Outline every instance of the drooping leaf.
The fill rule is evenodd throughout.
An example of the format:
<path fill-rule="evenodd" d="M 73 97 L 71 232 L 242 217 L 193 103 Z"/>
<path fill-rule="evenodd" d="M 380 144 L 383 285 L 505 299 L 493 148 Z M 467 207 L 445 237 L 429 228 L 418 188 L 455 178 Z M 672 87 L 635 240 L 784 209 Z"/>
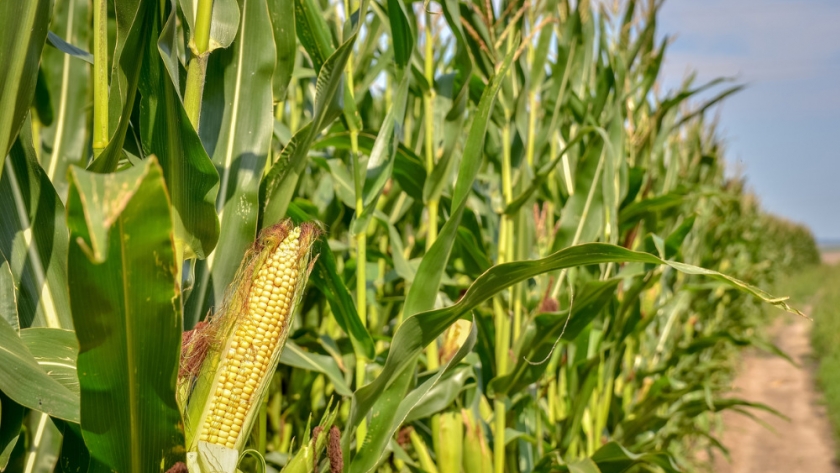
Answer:
<path fill-rule="evenodd" d="M 94 58 L 92 54 L 72 44 L 71 42 L 75 40 L 73 34 L 69 35 L 67 40 L 50 30 L 47 35 L 47 40 L 48 44 L 67 55 L 81 60 L 90 64 L 94 64 Z M 68 15 L 69 18 L 75 18 L 74 6 L 68 8 L 69 11 L 74 11 L 74 15 Z M 80 39 L 77 41 L 81 44 L 86 44 L 86 41 Z M 54 8 L 53 15 L 54 20 L 57 13 Z M 68 1 L 68 5 L 72 5 L 72 3 Z M 82 15 L 83 19 L 86 15 Z M 72 23 L 72 19 L 68 23 Z"/>
<path fill-rule="evenodd" d="M 153 472 L 171 463 L 171 458 L 183 445 L 183 434 L 179 427 L 180 415 L 175 399 L 175 388 L 181 345 L 181 320 L 172 221 L 162 170 L 153 156 L 140 165 L 115 174 L 99 174 L 72 168 L 67 210 L 73 243 L 70 247 L 70 299 L 79 346 L 77 365 L 81 390 L 82 434 L 92 457 L 121 472 Z"/>
<path fill-rule="evenodd" d="M 667 262 L 649 253 L 637 252 L 613 245 L 600 243 L 589 243 L 570 247 L 538 260 L 515 262 L 494 266 L 475 281 L 457 303 L 448 307 L 416 314 L 405 319 L 394 337 L 391 350 L 381 373 L 373 382 L 357 390 L 354 396 L 354 406 L 349 424 L 352 425 L 367 413 L 381 393 L 412 361 L 431 341 L 436 339 L 447 327 L 464 314 L 509 286 L 546 272 L 588 264 L 635 262 L 669 266 L 687 274 L 710 276 L 753 295 L 766 302 L 790 312 L 802 315 L 798 310 L 792 308 L 785 302 L 786 298 L 778 298 L 736 279 L 711 270 L 676 262 Z"/>
<path fill-rule="evenodd" d="M 42 369 L 51 377 L 76 395 L 80 395 L 79 379 L 77 373 L 78 342 L 73 331 L 55 328 L 34 327 L 20 331 L 21 339 Z"/>
<path fill-rule="evenodd" d="M 67 261 L 68 235 L 63 206 L 47 176 L 37 162 L 32 143 L 28 119 L 4 164 L 5 171 L 0 178 L 0 221 L 0 251 L 8 260 L 17 290 L 17 311 L 21 329 L 32 325 L 59 328 L 72 328 L 67 289 Z"/>
<path fill-rule="evenodd" d="M 653 452 L 641 454 L 634 454 L 616 442 L 609 442 L 600 448 L 592 455 L 591 459 L 598 467 L 601 473 L 620 473 L 628 470 L 631 466 L 639 464 L 651 464 L 657 466 L 667 473 L 676 473 L 681 471 L 674 462 L 672 457 L 665 452 Z"/>
<path fill-rule="evenodd" d="M 299 346 L 291 341 L 287 341 L 285 348 L 280 357 L 280 363 L 306 370 L 318 372 L 325 374 L 333 384 L 337 393 L 343 396 L 352 396 L 352 392 L 346 382 L 338 366 L 332 357 L 315 353 L 305 351 Z"/>
<path fill-rule="evenodd" d="M 315 263 L 315 267 L 310 277 L 313 283 L 321 292 L 327 300 L 334 317 L 339 326 L 349 335 L 355 351 L 369 359 L 374 359 L 374 345 L 373 340 L 359 317 L 353 300 L 337 269 L 335 257 L 325 239 L 321 238 L 315 245 L 315 251 L 319 256 Z"/>
<path fill-rule="evenodd" d="M 77 423 L 79 422 L 79 397 L 63 385 L 49 376 L 38 363 L 13 328 L 4 320 L 0 320 L 0 352 L 0 390 L 16 403 L 33 410 L 46 413 L 51 416 Z"/>

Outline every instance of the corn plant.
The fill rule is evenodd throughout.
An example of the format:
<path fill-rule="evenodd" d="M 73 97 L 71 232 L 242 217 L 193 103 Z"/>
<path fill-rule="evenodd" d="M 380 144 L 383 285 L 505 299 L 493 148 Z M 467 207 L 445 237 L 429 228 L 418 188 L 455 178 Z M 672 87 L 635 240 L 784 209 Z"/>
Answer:
<path fill-rule="evenodd" d="M 585 0 L 434 0 L 33 0 L 0 2 L 0 134 L 0 469 L 4 471 L 117 472 L 319 471 L 538 472 L 692 471 L 700 467 L 696 453 L 727 450 L 716 438 L 721 410 L 770 409 L 729 393 L 733 356 L 749 345 L 785 356 L 761 335 L 767 304 L 798 314 L 785 300 L 762 291 L 780 275 L 819 259 L 810 230 L 766 214 L 740 179 L 726 178 L 723 142 L 707 111 L 742 87 L 719 80 L 697 86 L 691 76 L 675 91 L 660 91 L 661 67 L 669 42 L 656 31 L 659 3 L 630 0 L 613 5 Z"/>

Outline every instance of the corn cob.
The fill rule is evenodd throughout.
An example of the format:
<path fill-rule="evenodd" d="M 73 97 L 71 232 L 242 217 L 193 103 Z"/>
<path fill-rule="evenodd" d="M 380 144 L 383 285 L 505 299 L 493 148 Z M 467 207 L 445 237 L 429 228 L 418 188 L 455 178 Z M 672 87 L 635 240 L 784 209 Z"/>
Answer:
<path fill-rule="evenodd" d="M 189 368 L 182 375 L 183 390 L 190 391 L 186 419 L 188 440 L 191 450 L 195 450 L 198 440 L 240 451 L 248 437 L 259 402 L 279 359 L 297 303 L 309 271 L 309 251 L 316 233 L 315 226 L 305 224 L 301 227 L 294 227 L 287 220 L 264 231 L 245 258 L 218 317 L 213 319 L 206 327 L 210 341 L 192 391 L 187 387 L 193 382 Z M 198 346 L 185 349 L 185 354 L 202 351 Z"/>

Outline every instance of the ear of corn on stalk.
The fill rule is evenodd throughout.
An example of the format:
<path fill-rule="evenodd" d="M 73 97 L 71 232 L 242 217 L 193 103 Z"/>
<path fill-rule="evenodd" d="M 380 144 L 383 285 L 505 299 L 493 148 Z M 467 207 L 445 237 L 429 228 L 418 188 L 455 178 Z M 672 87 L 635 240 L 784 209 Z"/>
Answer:
<path fill-rule="evenodd" d="M 242 450 L 259 409 L 259 404 L 279 360 L 293 317 L 310 269 L 310 249 L 317 235 L 317 229 L 312 223 L 296 227 L 288 219 L 263 231 L 245 256 L 225 298 L 223 306 L 211 320 L 185 336 L 178 390 L 179 402 L 182 407 L 188 451 L 198 451 L 198 443 L 203 442 L 229 449 Z"/>
<path fill-rule="evenodd" d="M 439 473 L 460 473 L 462 465 L 464 432 L 464 425 L 460 412 L 445 412 L 440 415 L 439 444 L 439 455 L 437 459 L 438 469 Z"/>
<path fill-rule="evenodd" d="M 493 469 L 492 459 L 492 454 L 486 441 L 482 427 L 476 420 L 474 414 L 469 410 L 462 410 L 461 413 L 465 429 L 465 433 L 463 445 L 463 469 L 464 473 L 492 473 Z"/>

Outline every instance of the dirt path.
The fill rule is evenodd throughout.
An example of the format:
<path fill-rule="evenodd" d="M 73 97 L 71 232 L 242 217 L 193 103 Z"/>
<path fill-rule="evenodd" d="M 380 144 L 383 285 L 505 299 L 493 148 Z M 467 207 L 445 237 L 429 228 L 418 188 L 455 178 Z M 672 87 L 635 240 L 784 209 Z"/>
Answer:
<path fill-rule="evenodd" d="M 759 419 L 771 426 L 773 431 L 743 415 L 732 412 L 725 412 L 723 442 L 730 450 L 732 463 L 718 454 L 713 471 L 723 473 L 840 473 L 840 469 L 834 461 L 834 448 L 830 427 L 813 378 L 813 362 L 809 355 L 811 350 L 809 337 L 812 323 L 800 317 L 788 316 L 777 319 L 772 329 L 778 345 L 803 368 L 797 368 L 779 357 L 753 352 L 744 357 L 735 385 L 735 395 L 747 400 L 765 403 L 788 416 L 788 421 L 762 411 L 754 411 Z"/>

